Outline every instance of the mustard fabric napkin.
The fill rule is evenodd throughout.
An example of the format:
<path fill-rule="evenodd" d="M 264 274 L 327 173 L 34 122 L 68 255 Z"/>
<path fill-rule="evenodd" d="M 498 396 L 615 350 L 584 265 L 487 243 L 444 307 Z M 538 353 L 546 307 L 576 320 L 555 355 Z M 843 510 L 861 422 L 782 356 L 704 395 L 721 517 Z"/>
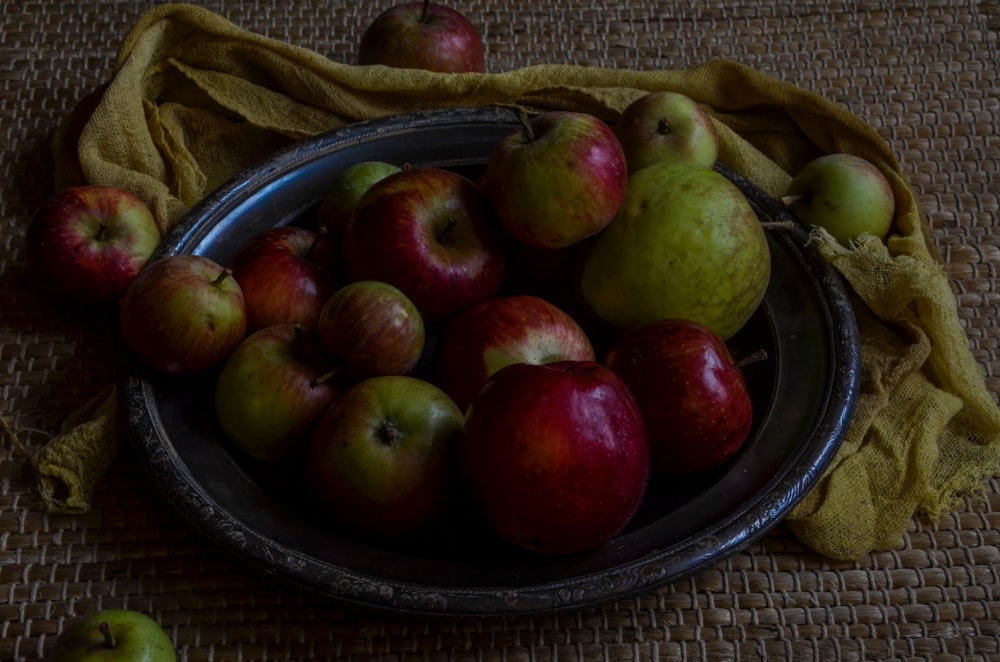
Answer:
<path fill-rule="evenodd" d="M 786 520 L 791 529 L 805 544 L 829 558 L 852 559 L 897 545 L 915 513 L 934 518 L 957 506 L 962 495 L 978 490 L 997 469 L 1000 456 L 1000 413 L 970 352 L 948 276 L 930 242 L 928 227 L 892 151 L 874 130 L 839 105 L 733 61 L 711 61 L 689 70 L 638 71 L 546 65 L 493 74 L 447 74 L 339 64 L 317 53 L 251 33 L 206 10 L 187 4 L 164 4 L 148 12 L 125 37 L 109 83 L 67 120 L 56 139 L 57 185 L 82 181 L 126 187 L 150 203 L 163 233 L 167 233 L 193 204 L 239 171 L 289 143 L 360 120 L 413 111 L 450 107 L 515 104 L 534 110 L 565 109 L 592 113 L 611 122 L 635 98 L 654 90 L 676 90 L 704 104 L 715 119 L 721 138 L 720 160 L 777 198 L 782 195 L 792 173 L 820 153 L 851 152 L 872 161 L 889 177 L 898 203 L 894 231 L 888 242 L 865 241 L 849 249 L 817 232 L 820 249 L 854 288 L 862 337 L 863 389 L 844 444 L 821 481 Z M 80 467 L 71 443 L 81 438 L 113 450 L 111 429 L 83 424 L 52 441 L 65 449 L 47 452 L 48 465 L 38 467 L 41 476 L 61 464 Z M 76 505 L 86 503 L 95 486 L 92 472 L 60 473 Z"/>

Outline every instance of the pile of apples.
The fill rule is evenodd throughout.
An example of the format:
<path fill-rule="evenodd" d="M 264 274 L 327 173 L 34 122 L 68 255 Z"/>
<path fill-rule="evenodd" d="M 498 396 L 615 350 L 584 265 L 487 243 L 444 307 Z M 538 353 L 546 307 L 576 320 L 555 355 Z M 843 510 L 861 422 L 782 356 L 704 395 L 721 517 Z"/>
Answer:
<path fill-rule="evenodd" d="M 764 229 L 740 189 L 714 170 L 719 140 L 710 116 L 694 100 L 673 92 L 652 92 L 635 99 L 613 127 L 586 113 L 557 111 L 521 116 L 521 126 L 496 145 L 479 180 L 446 169 L 366 161 L 337 172 L 313 216 L 248 237 L 228 265 L 185 253 L 149 261 L 162 238 L 148 206 L 125 190 L 97 185 L 61 190 L 39 208 L 26 235 L 28 259 L 39 285 L 71 307 L 116 311 L 125 343 L 147 367 L 174 378 L 202 375 L 215 380 L 211 409 L 234 450 L 259 462 L 298 466 L 309 494 L 334 525 L 379 540 L 409 539 L 448 519 L 456 503 L 467 503 L 495 536 L 516 547 L 556 555 L 600 547 L 627 527 L 651 482 L 706 473 L 730 460 L 748 439 L 754 416 L 741 365 L 725 345 L 759 307 L 770 279 L 770 254 Z M 817 159 L 795 177 L 783 202 L 805 222 L 823 225 L 848 242 L 861 231 L 885 236 L 893 219 L 892 191 L 879 170 L 857 157 L 839 153 Z M 482 72 L 482 46 L 473 28 L 457 13 L 425 1 L 393 8 L 379 17 L 362 39 L 361 63 Z"/>

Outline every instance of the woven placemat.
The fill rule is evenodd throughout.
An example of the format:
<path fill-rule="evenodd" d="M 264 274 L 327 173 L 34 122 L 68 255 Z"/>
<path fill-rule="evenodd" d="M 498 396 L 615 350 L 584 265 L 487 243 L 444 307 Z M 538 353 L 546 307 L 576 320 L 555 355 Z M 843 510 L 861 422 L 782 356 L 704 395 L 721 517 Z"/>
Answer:
<path fill-rule="evenodd" d="M 709 660 L 1000 660 L 1000 481 L 997 477 L 956 511 L 935 522 L 914 521 L 897 547 L 853 562 L 831 562 L 812 553 L 781 528 L 721 563 L 673 585 L 601 607 L 544 616 L 449 621 L 348 609 L 281 583 L 245 566 L 197 535 L 145 480 L 126 448 L 97 492 L 94 510 L 78 517 L 46 513 L 22 454 L 6 442 L 0 449 L 0 661 L 43 658 L 69 619 L 101 608 L 124 607 L 149 612 L 165 627 L 183 660 L 403 659 L 444 660 L 632 659 Z M 543 62 L 635 69 L 684 68 L 718 56 L 735 59 L 829 97 L 870 122 L 896 151 L 924 209 L 956 289 L 961 318 L 991 393 L 1000 394 L 997 272 L 1000 268 L 1000 135 L 1000 5 L 995 2 L 929 2 L 915 3 L 713 0 L 688 1 L 452 0 L 449 4 L 472 18 L 484 31 L 489 70 L 497 72 Z M 113 376 L 108 328 L 64 314 L 36 297 L 24 274 L 23 232 L 32 213 L 52 188 L 47 139 L 75 102 L 109 76 L 117 44 L 151 2 L 33 0 L 0 3 L 0 336 L 0 412 L 33 448 Z M 224 2 L 198 2 L 246 28 L 350 62 L 362 29 L 387 4 L 346 0 Z"/>

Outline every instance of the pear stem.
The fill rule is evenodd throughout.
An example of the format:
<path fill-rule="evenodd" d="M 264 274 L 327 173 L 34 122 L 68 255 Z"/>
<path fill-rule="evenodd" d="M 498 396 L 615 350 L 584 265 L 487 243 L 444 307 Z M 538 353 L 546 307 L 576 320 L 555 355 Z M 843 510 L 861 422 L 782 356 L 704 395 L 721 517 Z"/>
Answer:
<path fill-rule="evenodd" d="M 738 369 L 742 369 L 748 365 L 766 360 L 769 357 L 765 349 L 759 349 L 758 350 L 742 358 L 734 363 L 734 367 Z"/>
<path fill-rule="evenodd" d="M 111 628 L 108 622 L 103 621 L 99 623 L 98 628 L 104 638 L 104 645 L 106 648 L 113 649 L 117 647 L 117 643 L 111 631 Z"/>

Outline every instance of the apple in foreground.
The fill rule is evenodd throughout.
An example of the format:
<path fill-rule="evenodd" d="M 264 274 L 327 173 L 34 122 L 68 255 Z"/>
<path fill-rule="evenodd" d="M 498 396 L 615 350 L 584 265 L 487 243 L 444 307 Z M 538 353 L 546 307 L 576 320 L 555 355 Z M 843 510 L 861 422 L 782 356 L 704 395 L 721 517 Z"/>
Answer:
<path fill-rule="evenodd" d="M 620 334 L 605 358 L 605 364 L 620 376 L 633 394 L 646 421 L 650 446 L 653 472 L 660 475 L 679 476 L 701 473 L 718 467 L 741 449 L 750 434 L 753 418 L 753 406 L 741 369 L 736 365 L 725 342 L 708 328 L 688 320 L 653 320 Z"/>
<path fill-rule="evenodd" d="M 393 375 L 369 378 L 354 385 L 338 398 L 321 419 L 310 441 L 307 453 L 307 483 L 316 503 L 334 521 L 356 532 L 378 539 L 400 539 L 418 534 L 441 522 L 452 504 L 455 484 L 455 457 L 463 420 L 461 411 L 444 392 L 429 382 L 410 376 Z"/>
<path fill-rule="evenodd" d="M 584 302 L 597 316 L 622 330 L 658 318 L 690 319 L 707 326 L 726 340 L 744 325 L 764 297 L 770 278 L 770 255 L 767 236 L 743 192 L 717 171 L 666 162 L 645 167 L 631 176 L 624 201 L 613 223 L 595 239 L 580 271 L 578 290 Z"/>
<path fill-rule="evenodd" d="M 531 295 L 513 295 L 490 299 L 463 310 L 450 320 L 438 338 L 434 358 L 436 382 L 464 412 L 489 376 L 513 363 L 541 364 L 568 360 L 595 361 L 595 353 L 587 334 L 571 316 L 547 300 Z"/>
<path fill-rule="evenodd" d="M 485 69 L 485 48 L 476 27 L 460 12 L 440 4 L 425 0 L 421 2 L 408 2 L 391 7 L 376 17 L 363 34 L 359 44 L 358 62 L 362 65 L 380 64 L 400 68 L 410 68 L 449 73 L 473 72 L 482 73 Z"/>
<path fill-rule="evenodd" d="M 246 312 L 242 291 L 229 270 L 207 257 L 189 254 L 177 254 L 164 257 L 150 263 L 139 274 L 127 290 L 120 307 L 120 326 L 125 343 L 147 366 L 166 374 L 180 376 L 198 373 L 224 360 L 243 339 L 246 332 Z"/>
<path fill-rule="evenodd" d="M 230 263 L 233 277 L 240 286 L 244 296 L 247 313 L 247 327 L 250 332 L 275 324 L 295 324 L 315 329 L 321 308 L 338 286 L 337 263 L 339 259 L 325 233 L 295 226 L 281 226 L 267 229 L 250 238 L 237 252 Z"/>
<path fill-rule="evenodd" d="M 685 95 L 670 91 L 658 91 L 643 95 L 626 107 L 615 126 L 615 132 L 621 143 L 627 161 L 630 174 L 652 164 L 665 161 L 689 164 L 696 167 L 711 168 L 717 160 L 719 147 L 718 134 L 710 116 L 698 103 Z"/>
<path fill-rule="evenodd" d="M 895 209 L 894 193 L 885 175 L 869 161 L 851 154 L 839 153 L 821 156 L 811 161 L 793 177 L 782 200 L 788 211 L 803 223 L 824 228 L 841 243 L 847 245 L 862 234 L 868 234 L 883 240 L 890 230 Z"/>
<path fill-rule="evenodd" d="M 214 412 L 225 436 L 232 444 L 251 457 L 264 462 L 281 462 L 296 456 L 303 450 L 316 423 L 340 392 L 314 332 L 289 324 L 278 324 L 265 327 L 247 336 L 227 359 L 216 383 L 214 394 Z"/>
<path fill-rule="evenodd" d="M 503 283 L 506 259 L 505 239 L 488 200 L 472 181 L 452 171 L 431 167 L 410 167 L 380 180 L 362 196 L 346 229 L 343 248 L 348 279 L 382 281 L 397 287 L 414 303 L 426 321 L 436 322 L 468 306 L 496 295 Z"/>
<path fill-rule="evenodd" d="M 328 237 L 339 246 L 343 231 L 357 203 L 363 194 L 376 182 L 391 174 L 397 172 L 402 168 L 389 163 L 378 161 L 362 161 L 347 167 L 335 176 L 326 191 L 316 211 L 316 227 L 326 231 Z"/>
<path fill-rule="evenodd" d="M 510 235 L 522 243 L 540 248 L 564 248 L 602 231 L 612 220 L 624 196 L 628 177 L 625 155 L 617 138 L 609 127 L 597 117 L 584 113 L 564 111 L 550 111 L 531 118 L 521 114 L 522 127 L 505 137 L 492 151 L 485 172 L 485 187 L 501 224 Z"/>
<path fill-rule="evenodd" d="M 599 547 L 621 532 L 635 514 L 645 494 L 650 468 L 649 450 L 644 420 L 634 399 L 624 382 L 611 370 L 595 362 L 568 361 L 542 365 L 511 364 L 490 377 L 467 411 L 460 447 L 460 469 L 463 482 L 477 508 L 498 537 L 514 546 L 547 554 L 566 554 Z"/>
<path fill-rule="evenodd" d="M 140 612 L 124 609 L 106 609 L 89 615 L 73 623 L 60 635 L 46 659 L 52 662 L 124 662 L 128 661 L 157 662 L 175 662 L 176 652 L 170 639 L 158 623 L 150 617 Z"/>
<path fill-rule="evenodd" d="M 328 299 L 321 312 L 317 328 L 320 343 L 326 354 L 344 365 L 356 379 L 383 375 L 406 374 L 412 371 L 420 360 L 425 345 L 425 329 L 422 317 L 414 304 L 397 288 L 381 281 L 355 281 L 340 288 Z"/>
<path fill-rule="evenodd" d="M 106 309 L 115 306 L 138 273 L 148 262 L 162 238 L 148 205 L 131 193 L 113 186 L 85 185 L 61 190 L 48 198 L 35 213 L 25 235 L 27 262 L 32 274 L 41 288 L 61 302 L 77 307 L 98 306 Z"/>

